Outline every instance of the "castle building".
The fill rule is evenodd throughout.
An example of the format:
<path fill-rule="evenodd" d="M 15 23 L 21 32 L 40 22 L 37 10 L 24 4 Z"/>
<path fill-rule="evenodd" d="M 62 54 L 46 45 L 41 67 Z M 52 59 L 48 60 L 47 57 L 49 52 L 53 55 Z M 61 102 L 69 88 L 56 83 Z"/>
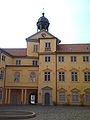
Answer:
<path fill-rule="evenodd" d="M 45 17 L 44 12 L 41 17 L 38 19 L 37 26 L 37 33 L 36 33 L 31 36 L 27 38 L 26 37 L 27 47 L 25 48 L 18 48 L 14 49 L 8 48 L 9 49 L 1 48 L 0 51 L 0 104 L 31 104 L 52 105 L 60 104 L 79 105 L 90 105 L 90 43 L 82 44 L 61 44 L 61 41 L 56 37 L 50 33 L 49 32 L 49 24 L 50 26 L 49 20 Z"/>

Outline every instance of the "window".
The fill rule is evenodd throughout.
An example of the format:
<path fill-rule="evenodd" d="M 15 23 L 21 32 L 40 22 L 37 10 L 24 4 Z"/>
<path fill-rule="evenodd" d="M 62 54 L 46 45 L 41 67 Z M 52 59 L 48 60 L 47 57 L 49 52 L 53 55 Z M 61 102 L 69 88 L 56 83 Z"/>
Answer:
<path fill-rule="evenodd" d="M 45 62 L 50 62 L 50 56 L 45 56 Z"/>
<path fill-rule="evenodd" d="M 45 72 L 44 75 L 44 80 L 46 81 L 50 81 L 50 72 Z"/>
<path fill-rule="evenodd" d="M 3 54 L 2 57 L 2 61 L 5 61 L 6 58 Z"/>
<path fill-rule="evenodd" d="M 76 62 L 76 56 L 71 56 L 71 62 Z"/>
<path fill-rule="evenodd" d="M 59 62 L 64 62 L 64 56 L 59 56 L 58 59 Z"/>
<path fill-rule="evenodd" d="M 89 56 L 83 56 L 83 62 L 89 62 Z"/>
<path fill-rule="evenodd" d="M 16 60 L 16 65 L 20 65 L 21 64 L 21 60 Z"/>
<path fill-rule="evenodd" d="M 59 100 L 61 101 L 65 101 L 65 92 L 60 92 L 59 95 Z"/>
<path fill-rule="evenodd" d="M 71 77 L 72 81 L 77 81 L 77 72 L 71 72 Z"/>
<path fill-rule="evenodd" d="M 65 81 L 65 73 L 63 72 L 59 72 L 59 81 Z"/>
<path fill-rule="evenodd" d="M 0 71 L 0 80 L 3 80 L 4 78 L 4 72 L 2 71 Z"/>
<path fill-rule="evenodd" d="M 86 93 L 85 96 L 86 102 L 90 102 L 90 93 Z"/>
<path fill-rule="evenodd" d="M 32 63 L 33 66 L 37 66 L 37 62 L 38 64 L 37 60 L 33 60 Z"/>
<path fill-rule="evenodd" d="M 48 42 L 46 43 L 45 44 L 45 50 L 50 50 L 51 48 L 51 44 L 52 43 Z"/>
<path fill-rule="evenodd" d="M 0 54 L 0 63 L 1 61 L 1 52 Z"/>
<path fill-rule="evenodd" d="M 86 47 L 88 48 L 86 49 L 90 51 L 90 47 Z"/>
<path fill-rule="evenodd" d="M 0 90 L 0 99 L 2 99 L 2 90 Z"/>
<path fill-rule="evenodd" d="M 19 82 L 20 78 L 20 72 L 15 72 L 14 77 L 14 82 Z"/>
<path fill-rule="evenodd" d="M 72 95 L 72 100 L 73 102 L 77 102 L 78 100 L 78 93 L 77 92 L 73 92 Z"/>
<path fill-rule="evenodd" d="M 86 81 L 90 81 L 90 72 L 84 72 L 84 80 Z"/>
<path fill-rule="evenodd" d="M 31 72 L 30 77 L 30 82 L 35 82 L 36 80 L 36 76 L 35 72 Z"/>
<path fill-rule="evenodd" d="M 38 50 L 38 45 L 34 45 L 33 48 L 33 52 L 37 52 Z"/>

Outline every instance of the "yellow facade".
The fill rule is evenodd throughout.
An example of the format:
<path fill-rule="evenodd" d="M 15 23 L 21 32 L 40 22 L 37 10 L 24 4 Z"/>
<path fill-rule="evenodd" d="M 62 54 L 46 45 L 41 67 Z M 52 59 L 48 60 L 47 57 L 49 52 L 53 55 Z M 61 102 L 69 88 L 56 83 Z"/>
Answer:
<path fill-rule="evenodd" d="M 59 39 L 54 36 L 47 31 L 45 30 L 40 30 L 40 31 L 26 39 L 27 44 L 27 48 L 23 49 L 0 49 L 0 104 L 34 104 L 51 105 L 62 104 L 73 105 L 71 104 L 78 105 L 90 105 L 90 44 L 63 44 L 59 43 Z"/>

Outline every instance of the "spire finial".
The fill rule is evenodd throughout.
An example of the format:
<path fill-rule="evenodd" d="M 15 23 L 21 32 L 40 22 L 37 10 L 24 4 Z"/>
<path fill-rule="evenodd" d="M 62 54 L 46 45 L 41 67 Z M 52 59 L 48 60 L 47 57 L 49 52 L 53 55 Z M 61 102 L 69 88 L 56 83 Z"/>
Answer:
<path fill-rule="evenodd" d="M 45 12 L 44 14 L 44 9 L 43 7 L 43 11 L 42 15 L 44 16 Z"/>

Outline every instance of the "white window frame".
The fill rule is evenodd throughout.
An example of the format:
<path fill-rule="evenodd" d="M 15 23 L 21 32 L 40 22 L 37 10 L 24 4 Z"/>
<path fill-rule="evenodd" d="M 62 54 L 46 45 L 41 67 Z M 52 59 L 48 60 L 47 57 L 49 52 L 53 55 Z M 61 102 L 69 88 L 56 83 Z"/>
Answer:
<path fill-rule="evenodd" d="M 51 47 L 51 43 L 50 42 L 46 42 L 45 45 L 45 49 L 50 49 Z"/>
<path fill-rule="evenodd" d="M 72 92 L 72 102 L 78 102 L 79 100 L 79 96 L 78 92 Z"/>
<path fill-rule="evenodd" d="M 33 60 L 32 63 L 33 66 L 37 66 L 38 65 L 38 61 L 37 60 Z"/>
<path fill-rule="evenodd" d="M 83 56 L 83 62 L 89 62 L 89 56 Z"/>
<path fill-rule="evenodd" d="M 38 45 L 33 45 L 33 52 L 38 52 Z"/>
<path fill-rule="evenodd" d="M 16 60 L 16 65 L 21 65 L 21 60 Z"/>
<path fill-rule="evenodd" d="M 78 73 L 76 72 L 71 72 L 71 79 L 73 82 L 77 82 L 78 80 Z"/>
<path fill-rule="evenodd" d="M 90 72 L 84 72 L 84 81 L 90 81 Z"/>
<path fill-rule="evenodd" d="M 58 56 L 58 61 L 60 62 L 64 62 L 64 56 Z"/>
<path fill-rule="evenodd" d="M 71 56 L 71 62 L 77 62 L 77 57 L 75 56 Z"/>
<path fill-rule="evenodd" d="M 52 74 L 48 71 L 49 72 L 44 72 L 44 81 L 50 81 L 51 75 Z"/>
<path fill-rule="evenodd" d="M 65 92 L 59 92 L 59 101 L 61 102 L 65 102 L 66 98 Z"/>
<path fill-rule="evenodd" d="M 65 81 L 65 72 L 58 72 L 58 77 L 59 81 L 63 81 L 61 82 Z"/>
<path fill-rule="evenodd" d="M 51 58 L 50 56 L 45 56 L 45 62 L 50 62 Z"/>

